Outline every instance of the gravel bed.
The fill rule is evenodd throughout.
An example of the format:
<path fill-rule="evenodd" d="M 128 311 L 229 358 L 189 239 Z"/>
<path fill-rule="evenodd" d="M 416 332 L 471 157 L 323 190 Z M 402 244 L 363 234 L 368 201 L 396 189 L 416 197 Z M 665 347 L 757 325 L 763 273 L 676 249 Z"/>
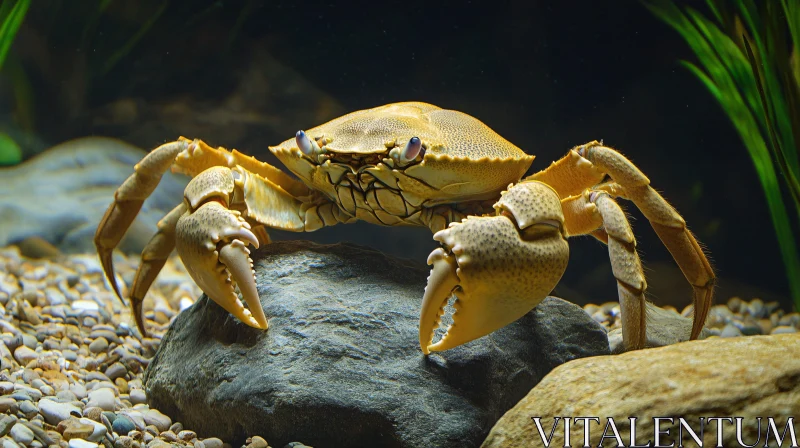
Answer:
<path fill-rule="evenodd" d="M 30 259 L 22 256 L 15 246 L 0 249 L 0 442 L 3 448 L 58 446 L 66 448 L 123 448 L 186 446 L 197 448 L 231 448 L 230 444 L 218 438 L 198 438 L 196 432 L 147 405 L 147 396 L 142 384 L 142 375 L 172 319 L 183 309 L 191 305 L 201 292 L 188 275 L 177 257 L 170 259 L 149 293 L 145 305 L 149 337 L 140 338 L 128 307 L 110 291 L 96 255 L 63 256 L 56 260 Z M 715 330 L 715 338 L 762 334 L 793 333 L 800 329 L 800 313 L 785 313 L 776 302 L 765 303 L 757 298 L 749 302 L 734 296 L 725 304 L 712 306 L 707 326 Z M 620 326 L 618 302 L 610 302 L 600 305 L 585 305 L 584 310 L 609 330 Z M 114 260 L 120 286 L 130 284 L 140 259 L 116 253 Z M 269 448 L 265 438 L 253 434 L 247 441 L 246 448 Z M 692 306 L 680 311 L 666 307 L 685 316 L 691 316 Z M 306 445 L 294 442 L 283 448 L 302 448 Z"/>
<path fill-rule="evenodd" d="M 791 333 L 797 333 L 800 329 L 800 312 L 787 312 L 781 309 L 778 302 L 765 302 L 758 298 L 747 301 L 737 297 L 732 297 L 724 304 L 713 305 L 709 312 L 706 327 L 711 329 L 713 333 L 712 337 L 731 337 Z M 619 302 L 608 302 L 601 305 L 589 304 L 584 306 L 584 310 L 596 321 L 600 323 L 608 330 L 616 329 L 621 327 Z M 693 312 L 693 306 L 689 305 L 680 311 L 670 306 L 661 307 L 680 314 L 685 317 L 691 317 Z"/>
<path fill-rule="evenodd" d="M 54 261 L 29 259 L 21 255 L 15 246 L 0 249 L 0 442 L 3 448 L 58 446 L 65 448 L 123 448 L 182 446 L 198 448 L 230 448 L 230 444 L 218 438 L 198 438 L 196 432 L 147 405 L 147 396 L 142 384 L 142 375 L 172 319 L 183 309 L 191 305 L 201 293 L 176 257 L 170 259 L 152 288 L 145 303 L 146 319 L 150 337 L 141 338 L 128 308 L 109 289 L 96 255 L 63 256 Z M 115 254 L 114 262 L 120 285 L 131 283 L 139 258 Z M 268 448 L 268 442 L 257 434 L 247 439 L 247 448 Z M 286 447 L 305 447 L 301 443 L 293 442 Z"/>

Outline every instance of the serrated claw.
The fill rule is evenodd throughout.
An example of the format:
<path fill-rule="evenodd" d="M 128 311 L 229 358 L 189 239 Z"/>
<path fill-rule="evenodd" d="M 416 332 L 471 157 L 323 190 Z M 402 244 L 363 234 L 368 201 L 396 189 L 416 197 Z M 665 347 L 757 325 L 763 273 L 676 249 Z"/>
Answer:
<path fill-rule="evenodd" d="M 252 265 L 246 244 L 252 244 L 255 248 L 259 247 L 258 239 L 238 211 L 228 209 L 220 203 L 213 201 L 204 204 L 192 213 L 186 215 L 179 220 L 176 230 L 177 236 L 176 247 L 188 271 L 199 287 L 216 303 L 246 324 L 261 329 L 266 329 L 268 324 L 258 297 Z M 235 293 L 234 285 L 238 286 L 250 309 L 246 309 Z"/>
<path fill-rule="evenodd" d="M 433 237 L 444 246 L 433 251 L 428 260 L 433 267 L 424 296 L 420 326 L 420 343 L 424 353 L 447 350 L 489 334 L 515 321 L 533 309 L 552 290 L 564 271 L 568 257 L 568 246 L 559 229 L 548 221 L 534 222 L 521 232 L 508 216 L 487 217 L 471 217 L 436 233 Z M 433 333 L 438 325 L 445 304 L 452 291 L 456 296 L 452 323 L 443 337 L 436 344 L 431 344 Z"/>
<path fill-rule="evenodd" d="M 244 243 L 237 239 L 223 247 L 219 252 L 219 259 L 227 268 L 230 273 L 233 280 L 238 286 L 242 295 L 246 302 L 250 311 L 249 317 L 255 320 L 258 328 L 267 329 L 268 325 L 263 309 L 260 302 L 257 289 L 251 260 L 249 256 L 250 252 L 246 247 Z M 249 320 L 242 315 L 245 311 L 239 308 L 239 313 L 232 313 L 244 321 Z"/>
<path fill-rule="evenodd" d="M 426 355 L 430 353 L 429 347 L 432 342 L 435 330 L 439 326 L 444 307 L 453 290 L 459 283 L 459 279 L 457 275 L 457 265 L 454 257 L 446 253 L 441 247 L 433 251 L 428 258 L 427 263 L 433 266 L 428 281 L 423 298 L 419 329 L 419 340 L 422 351 Z"/>

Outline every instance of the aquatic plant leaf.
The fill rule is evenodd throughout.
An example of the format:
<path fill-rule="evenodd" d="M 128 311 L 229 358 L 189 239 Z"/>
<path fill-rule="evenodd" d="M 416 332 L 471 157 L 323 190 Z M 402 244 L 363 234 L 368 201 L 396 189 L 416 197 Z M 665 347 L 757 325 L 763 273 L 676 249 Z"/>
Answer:
<path fill-rule="evenodd" d="M 18 144 L 10 137 L 7 134 L 0 132 L 0 166 L 6 166 L 19 164 L 22 160 L 22 152 Z"/>
<path fill-rule="evenodd" d="M 774 118 L 770 113 L 771 112 L 761 79 L 757 62 L 750 46 L 747 40 L 744 41 L 748 53 L 759 94 L 764 107 L 765 119 L 772 145 L 773 155 L 779 163 L 789 184 L 789 189 L 796 203 L 800 206 L 800 184 L 794 172 L 788 166 L 785 154 L 773 126 Z"/>
<path fill-rule="evenodd" d="M 684 61 L 682 62 L 706 87 L 721 105 L 739 134 L 752 160 L 762 186 L 775 230 L 795 307 L 800 311 L 800 260 L 794 235 L 774 163 L 780 166 L 790 190 L 795 189 L 793 178 L 799 177 L 797 150 L 782 152 L 782 148 L 795 148 L 797 143 L 794 133 L 799 127 L 792 124 L 800 118 L 797 113 L 799 82 L 787 83 L 791 70 L 780 68 L 789 65 L 789 52 L 779 45 L 781 37 L 774 29 L 779 29 L 775 6 L 767 10 L 767 17 L 762 19 L 756 4 L 750 0 L 737 0 L 735 4 L 756 44 L 760 64 L 754 64 L 756 56 L 749 60 L 742 47 L 746 44 L 747 35 L 739 41 L 741 33 L 729 34 L 743 27 L 737 17 L 730 18 L 723 4 L 710 0 L 706 2 L 720 26 L 697 11 L 687 7 L 685 13 L 670 0 L 643 0 L 644 5 L 681 35 L 696 55 L 699 65 Z M 784 14 L 796 30 L 800 27 L 800 9 L 794 4 L 794 15 Z M 792 88 L 783 90 L 779 73 L 783 73 L 783 84 Z M 789 11 L 788 1 L 783 0 L 783 11 Z M 800 214 L 800 204 L 795 200 L 796 211 Z M 775 64 L 776 57 L 786 65 Z M 792 41 L 798 41 L 798 36 L 794 33 Z M 774 142 L 771 149 L 769 142 Z"/>
<path fill-rule="evenodd" d="M 30 4 L 30 0 L 18 0 L 12 4 L 12 0 L 3 0 L 0 9 L 0 71 L 18 30 L 24 19 Z"/>

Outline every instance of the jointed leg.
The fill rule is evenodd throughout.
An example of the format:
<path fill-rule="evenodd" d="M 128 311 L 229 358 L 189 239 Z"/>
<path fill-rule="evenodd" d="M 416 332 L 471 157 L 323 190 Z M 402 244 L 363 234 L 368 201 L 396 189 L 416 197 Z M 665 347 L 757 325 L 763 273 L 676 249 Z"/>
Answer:
<path fill-rule="evenodd" d="M 574 148 L 563 158 L 546 169 L 529 177 L 533 179 L 557 183 L 554 187 L 562 198 L 568 197 L 595 185 L 607 174 L 615 182 L 599 187 L 613 196 L 629 199 L 641 210 L 674 258 L 694 290 L 693 299 L 695 312 L 691 338 L 695 340 L 699 336 L 711 305 L 715 279 L 715 275 L 701 247 L 686 226 L 685 221 L 672 206 L 651 187 L 649 179 L 632 163 L 617 151 L 604 146 L 596 141 Z"/>
<path fill-rule="evenodd" d="M 116 293 L 120 295 L 112 264 L 112 252 L 138 213 L 145 199 L 153 192 L 165 171 L 170 168 L 194 177 L 185 190 L 185 202 L 173 210 L 159 224 L 159 231 L 145 247 L 131 293 L 131 305 L 141 333 L 145 334 L 141 305 L 147 291 L 176 244 L 187 269 L 201 288 L 216 302 L 248 324 L 261 328 L 268 326 L 255 287 L 247 245 L 268 242 L 269 238 L 262 226 L 258 226 L 257 235 L 250 231 L 252 222 L 286 230 L 304 230 L 302 207 L 306 205 L 292 194 L 300 194 L 309 201 L 309 191 L 307 187 L 271 166 L 234 151 L 230 152 L 222 148 L 212 148 L 200 141 L 182 138 L 178 141 L 160 146 L 144 157 L 133 173 L 115 193 L 115 199 L 106 212 L 96 232 L 95 241 L 104 271 Z M 251 309 L 246 311 L 232 289 L 237 284 Z"/>
<path fill-rule="evenodd" d="M 646 315 L 645 298 L 646 282 L 639 257 L 636 250 L 636 241 L 629 223 L 623 211 L 607 192 L 587 190 L 584 194 L 573 196 L 562 201 L 565 215 L 565 225 L 568 237 L 583 234 L 591 234 L 607 244 L 613 273 L 617 282 L 622 323 L 623 339 L 626 350 L 632 350 L 644 348 L 646 341 Z"/>
<path fill-rule="evenodd" d="M 172 165 L 178 154 L 187 148 L 188 143 L 183 141 L 176 141 L 161 146 L 152 151 L 139 162 L 134 168 L 134 172 L 115 192 L 114 200 L 107 210 L 100 222 L 94 239 L 103 268 L 109 281 L 120 300 L 121 296 L 114 274 L 112 256 L 113 250 L 118 244 L 138 214 L 145 199 L 150 196 L 157 186 L 162 176 Z"/>
<path fill-rule="evenodd" d="M 665 199 L 649 185 L 649 180 L 629 161 L 615 150 L 596 144 L 589 144 L 578 150 L 579 154 L 587 159 L 600 169 L 608 173 L 621 187 L 617 195 L 630 200 L 640 209 L 671 254 L 693 288 L 694 319 L 691 338 L 696 339 L 701 332 L 712 303 L 713 290 L 716 279 L 713 269 L 699 244 L 691 232 L 687 229 L 685 221 Z"/>
<path fill-rule="evenodd" d="M 186 203 L 181 203 L 166 215 L 158 224 L 158 230 L 145 247 L 142 253 L 141 261 L 133 281 L 130 296 L 131 306 L 137 326 L 142 336 L 147 336 L 144 321 L 142 305 L 146 294 L 155 279 L 165 264 L 175 245 L 175 229 L 178 221 L 187 211 Z"/>

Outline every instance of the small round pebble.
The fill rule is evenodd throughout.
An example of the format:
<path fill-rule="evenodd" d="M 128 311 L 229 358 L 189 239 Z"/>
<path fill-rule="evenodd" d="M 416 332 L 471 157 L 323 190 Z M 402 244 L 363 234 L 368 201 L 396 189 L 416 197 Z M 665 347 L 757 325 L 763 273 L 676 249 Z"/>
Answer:
<path fill-rule="evenodd" d="M 108 348 L 109 344 L 108 340 L 103 336 L 97 338 L 89 345 L 89 349 L 91 353 L 96 353 L 94 354 L 100 353 L 104 351 Z"/>
<path fill-rule="evenodd" d="M 69 448 L 99 448 L 99 444 L 91 442 L 78 438 L 74 438 L 69 440 L 68 444 Z"/>
<path fill-rule="evenodd" d="M 131 389 L 129 397 L 132 404 L 145 404 L 147 401 L 146 392 L 142 389 Z"/>
<path fill-rule="evenodd" d="M 104 372 L 107 377 L 113 381 L 114 380 L 123 377 L 127 374 L 127 370 L 125 366 L 118 361 L 107 368 L 105 372 Z"/>
<path fill-rule="evenodd" d="M 779 326 L 772 329 L 771 334 L 782 334 L 797 333 L 798 330 L 795 327 L 791 326 Z"/>
<path fill-rule="evenodd" d="M 114 448 L 133 448 L 136 442 L 131 437 L 123 435 L 117 438 L 114 442 Z"/>
<path fill-rule="evenodd" d="M 259 436 L 254 436 L 250 438 L 250 442 L 247 446 L 247 448 L 268 448 L 268 444 L 265 439 Z"/>
<path fill-rule="evenodd" d="M 119 415 L 112 421 L 112 429 L 115 433 L 122 434 L 127 434 L 132 431 L 136 429 L 136 425 L 134 423 L 129 417 L 123 415 Z"/>
<path fill-rule="evenodd" d="M 191 441 L 197 438 L 197 434 L 193 431 L 189 430 L 182 430 L 177 433 L 178 440 L 179 439 L 186 442 Z"/>
<path fill-rule="evenodd" d="M 95 406 L 107 411 L 115 411 L 115 393 L 113 389 L 109 387 L 102 387 L 91 391 L 88 395 L 89 401 L 86 406 Z"/>
<path fill-rule="evenodd" d="M 39 412 L 37 407 L 30 401 L 25 401 L 19 402 L 19 411 L 23 413 L 27 419 L 32 419 Z"/>
<path fill-rule="evenodd" d="M 20 423 L 16 423 L 11 429 L 10 434 L 13 440 L 19 444 L 28 445 L 34 440 L 34 433 L 27 427 Z"/>
<path fill-rule="evenodd" d="M 155 409 L 151 409 L 144 413 L 143 417 L 146 424 L 150 425 L 154 425 L 160 431 L 167 431 L 172 423 L 170 418 L 159 411 Z"/>
<path fill-rule="evenodd" d="M 205 448 L 223 448 L 223 443 L 221 439 L 212 437 L 213 438 L 207 438 L 202 440 L 203 444 L 204 444 Z"/>
<path fill-rule="evenodd" d="M 732 324 L 727 324 L 720 333 L 720 337 L 725 338 L 742 336 L 743 334 L 739 328 Z"/>

